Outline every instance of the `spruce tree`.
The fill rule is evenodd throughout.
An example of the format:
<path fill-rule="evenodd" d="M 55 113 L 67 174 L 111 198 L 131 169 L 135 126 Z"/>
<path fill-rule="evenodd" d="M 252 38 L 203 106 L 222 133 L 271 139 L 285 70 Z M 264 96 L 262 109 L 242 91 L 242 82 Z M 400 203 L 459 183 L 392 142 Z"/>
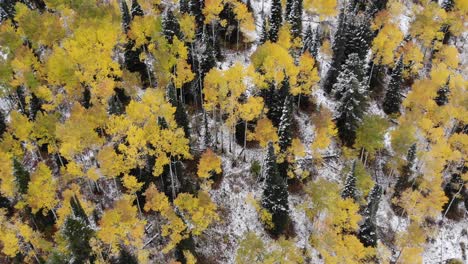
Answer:
<path fill-rule="evenodd" d="M 120 253 L 116 264 L 138 264 L 138 259 L 124 247 L 121 247 Z"/>
<path fill-rule="evenodd" d="M 266 17 L 264 16 L 262 23 L 262 26 L 260 38 L 260 44 L 262 44 L 266 42 L 269 38 L 268 31 L 268 22 Z"/>
<path fill-rule="evenodd" d="M 356 135 L 356 130 L 360 124 L 365 111 L 368 105 L 367 99 L 368 95 L 367 87 L 363 82 L 359 82 L 355 74 L 351 72 L 348 80 L 343 82 L 346 86 L 338 104 L 336 122 L 338 130 L 338 135 L 345 145 L 351 147 L 354 143 Z"/>
<path fill-rule="evenodd" d="M 291 34 L 293 38 L 296 38 L 301 36 L 302 32 L 302 21 L 303 1 L 301 0 L 291 0 L 287 3 L 292 2 L 292 5 L 290 13 L 286 13 L 287 15 L 287 20 L 291 26 Z"/>
<path fill-rule="evenodd" d="M 354 161 L 351 170 L 348 174 L 345 180 L 345 184 L 341 194 L 341 196 L 344 200 L 350 198 L 356 201 L 358 197 L 358 191 L 356 185 L 356 161 Z"/>
<path fill-rule="evenodd" d="M 410 187 L 410 180 L 413 176 L 415 172 L 415 167 L 417 146 L 415 142 L 414 144 L 412 144 L 407 153 L 406 161 L 406 165 L 403 166 L 402 171 L 395 184 L 393 197 L 399 198 L 402 192 L 406 189 Z"/>
<path fill-rule="evenodd" d="M 275 127 L 279 127 L 280 120 L 282 115 L 284 102 L 289 93 L 290 86 L 288 78 L 285 78 L 280 85 L 279 88 L 275 88 L 274 84 L 269 84 L 270 88 L 268 89 L 263 89 L 261 92 L 264 99 L 265 104 L 268 108 L 267 117 L 271 120 Z"/>
<path fill-rule="evenodd" d="M 358 236 L 363 245 L 367 247 L 376 247 L 377 245 L 376 221 L 376 217 L 381 196 L 382 192 L 382 188 L 376 184 L 371 191 L 368 198 L 368 203 L 366 208 L 363 214 L 364 219 L 364 223 L 360 227 L 359 231 Z"/>
<path fill-rule="evenodd" d="M 331 62 L 330 67 L 327 73 L 324 81 L 323 88 L 326 93 L 330 93 L 337 78 L 341 69 L 341 65 L 346 58 L 345 53 L 345 49 L 346 49 L 345 45 L 346 41 L 345 34 L 347 26 L 346 21 L 345 9 L 342 7 L 338 18 L 337 29 L 334 35 L 334 39 L 332 48 L 333 54 Z"/>
<path fill-rule="evenodd" d="M 120 0 L 120 9 L 122 17 L 122 27 L 124 32 L 126 33 L 128 30 L 130 26 L 131 20 L 130 12 L 127 5 L 126 0 Z"/>
<path fill-rule="evenodd" d="M 184 104 L 176 98 L 176 89 L 172 83 L 170 83 L 167 88 L 169 101 L 172 105 L 172 106 L 176 108 L 176 111 L 174 115 L 176 122 L 179 127 L 183 128 L 184 132 L 186 138 L 190 138 L 190 131 L 189 120 Z"/>
<path fill-rule="evenodd" d="M 352 83 L 359 83 L 364 86 L 367 81 L 366 76 L 366 72 L 363 65 L 363 62 L 356 53 L 352 53 L 354 54 L 350 54 L 348 58 L 344 64 L 341 71 L 338 76 L 336 82 L 333 86 L 333 95 L 338 101 L 343 95 L 352 85 Z"/>
<path fill-rule="evenodd" d="M 385 9 L 387 4 L 388 0 L 372 0 L 374 1 L 369 1 L 369 2 L 366 6 L 366 15 L 371 18 L 372 18 L 380 11 Z"/>
<path fill-rule="evenodd" d="M 94 235 L 94 231 L 82 220 L 74 217 L 68 217 L 65 221 L 62 232 L 67 242 L 67 247 L 73 256 L 73 263 L 79 264 L 83 263 L 87 263 L 87 261 L 93 262 L 92 260 L 93 258 L 91 254 L 92 253 L 92 249 L 89 242 Z"/>
<path fill-rule="evenodd" d="M 203 31 L 204 21 L 204 17 L 202 11 L 203 7 L 202 6 L 202 2 L 199 0 L 188 0 L 190 1 L 189 4 L 190 14 L 195 17 L 196 27 L 198 35 L 199 34 Z"/>
<path fill-rule="evenodd" d="M 2 112 L 4 111 L 0 109 L 0 139 L 1 139 L 7 128 L 7 126 L 4 113 Z"/>
<path fill-rule="evenodd" d="M 449 102 L 450 88 L 449 89 L 450 77 L 447 81 L 447 83 L 437 91 L 437 95 L 435 99 L 434 99 L 437 105 L 440 106 L 446 105 Z"/>
<path fill-rule="evenodd" d="M 441 7 L 447 12 L 449 12 L 453 10 L 454 6 L 455 5 L 454 0 L 443 0 L 442 4 L 441 2 Z"/>
<path fill-rule="evenodd" d="M 287 181 L 278 173 L 278 166 L 276 162 L 276 157 L 273 145 L 270 141 L 268 145 L 268 150 L 266 159 L 264 172 L 265 184 L 263 188 L 262 205 L 272 216 L 273 228 L 269 230 L 276 236 L 280 235 L 284 230 L 288 222 L 289 209 L 288 200 Z"/>
<path fill-rule="evenodd" d="M 75 195 L 74 194 L 70 200 L 70 205 L 72 209 L 73 215 L 78 219 L 82 220 L 85 224 L 89 225 L 90 223 L 87 215 L 86 214 L 86 213 L 82 207 L 80 202 L 77 196 Z"/>
<path fill-rule="evenodd" d="M 317 27 L 313 29 L 310 23 L 306 30 L 303 37 L 303 47 L 302 51 L 304 54 L 307 50 L 314 58 L 315 59 L 317 59 L 318 52 L 321 45 L 320 27 Z"/>
<path fill-rule="evenodd" d="M 189 0 L 180 0 L 179 3 L 180 12 L 183 14 L 189 13 L 190 12 L 189 5 Z"/>
<path fill-rule="evenodd" d="M 182 34 L 180 30 L 180 26 L 179 23 L 172 10 L 168 9 L 163 15 L 162 22 L 163 32 L 165 37 L 171 45 L 174 37 L 175 35 L 180 41 L 182 38 Z"/>
<path fill-rule="evenodd" d="M 281 152 L 284 153 L 287 149 L 287 148 L 291 146 L 292 138 L 292 130 L 291 132 L 293 118 L 291 96 L 287 96 L 287 97 L 284 102 L 282 110 L 282 115 L 280 119 L 279 127 L 278 128 L 279 144 Z"/>
<path fill-rule="evenodd" d="M 384 100 L 383 105 L 383 109 L 385 113 L 389 115 L 395 113 L 399 113 L 401 102 L 402 104 L 402 97 L 401 93 L 402 87 L 402 83 L 403 59 L 401 56 L 392 72 L 390 80 Z"/>
<path fill-rule="evenodd" d="M 345 58 L 354 53 L 358 54 L 359 58 L 364 61 L 365 60 L 372 41 L 373 34 L 370 28 L 370 21 L 367 17 L 361 16 L 347 16 L 346 29 L 344 34 L 345 42 L 345 50 L 344 54 Z"/>
<path fill-rule="evenodd" d="M 281 28 L 283 20 L 282 19 L 282 9 L 281 0 L 272 0 L 271 9 L 270 20 L 269 18 L 270 25 L 269 38 L 271 42 L 276 42 L 278 39 L 278 33 L 280 28 Z"/>
<path fill-rule="evenodd" d="M 144 13 L 140 5 L 137 0 L 132 0 L 131 11 L 131 15 L 133 19 L 136 16 L 143 16 L 144 14 Z"/>
<path fill-rule="evenodd" d="M 30 180 L 30 176 L 29 172 L 25 169 L 21 162 L 20 163 L 17 159 L 13 159 L 13 164 L 15 180 L 16 182 L 17 188 L 20 194 L 26 194 L 28 190 L 28 185 Z"/>
<path fill-rule="evenodd" d="M 285 18 L 289 23 L 289 17 L 290 19 L 291 12 L 293 9 L 293 7 L 295 0 L 286 0 L 285 9 Z"/>

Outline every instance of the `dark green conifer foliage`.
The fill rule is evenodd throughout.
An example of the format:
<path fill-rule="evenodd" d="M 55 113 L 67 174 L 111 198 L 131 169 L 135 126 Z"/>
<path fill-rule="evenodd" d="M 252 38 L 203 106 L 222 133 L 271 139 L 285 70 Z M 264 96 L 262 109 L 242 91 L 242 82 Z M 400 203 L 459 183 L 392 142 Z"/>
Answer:
<path fill-rule="evenodd" d="M 281 152 L 285 152 L 291 145 L 292 139 L 292 124 L 293 118 L 292 103 L 291 96 L 287 96 L 287 97 L 284 102 L 282 110 L 282 115 L 280 119 L 279 127 L 278 128 L 279 144 Z"/>
<path fill-rule="evenodd" d="M 88 261 L 92 261 L 91 255 L 92 251 L 91 247 L 89 243 L 90 239 L 94 236 L 94 232 L 85 222 L 80 219 L 72 217 L 68 217 L 65 221 L 64 226 L 62 231 L 65 238 L 68 244 L 68 248 L 73 256 L 73 263 L 79 264 L 84 263 Z"/>
<path fill-rule="evenodd" d="M 182 34 L 180 30 L 180 26 L 179 23 L 172 10 L 168 9 L 163 15 L 162 23 L 163 31 L 164 35 L 170 44 L 172 44 L 172 42 L 175 35 L 180 41 L 182 38 Z"/>
<path fill-rule="evenodd" d="M 17 159 L 13 159 L 14 173 L 17 188 L 20 194 L 26 194 L 28 190 L 28 185 L 30 180 L 30 176 L 29 172 L 25 169 L 21 162 L 20 163 Z"/>
<path fill-rule="evenodd" d="M 301 37 L 302 33 L 302 21 L 303 1 L 301 0 L 291 0 L 286 3 L 292 2 L 292 4 L 291 9 L 289 13 L 285 13 L 287 14 L 287 20 L 291 26 L 291 34 L 293 38 Z"/>
<path fill-rule="evenodd" d="M 282 17 L 282 9 L 281 0 L 272 0 L 271 9 L 270 20 L 269 18 L 270 25 L 269 38 L 271 42 L 276 42 L 278 39 L 278 33 L 280 28 L 281 28 L 283 20 Z"/>
<path fill-rule="evenodd" d="M 304 54 L 307 50 L 316 60 L 318 53 L 319 49 L 321 45 L 321 41 L 320 28 L 318 27 L 312 29 L 312 25 L 311 27 L 310 23 L 306 30 L 303 37 L 303 47 L 302 51 Z"/>
<path fill-rule="evenodd" d="M 449 102 L 450 90 L 449 85 L 450 81 L 450 77 L 447 81 L 447 83 L 437 91 L 437 97 L 434 99 L 438 106 L 442 106 L 447 104 Z"/>
<path fill-rule="evenodd" d="M 345 184 L 341 194 L 342 199 L 348 199 L 350 198 L 357 202 L 358 195 L 358 191 L 356 185 L 356 161 L 354 161 L 351 170 L 348 174 L 345 180 Z"/>
<path fill-rule="evenodd" d="M 4 113 L 2 112 L 4 111 L 0 109 L 0 139 L 1 139 L 7 128 L 7 126 Z"/>
<path fill-rule="evenodd" d="M 377 236 L 376 217 L 380 200 L 381 199 L 382 189 L 377 183 L 369 194 L 367 206 L 363 214 L 364 219 L 364 223 L 360 227 L 359 231 L 358 236 L 363 245 L 367 247 L 377 247 Z"/>
<path fill-rule="evenodd" d="M 262 44 L 266 42 L 269 38 L 268 31 L 268 22 L 266 17 L 264 17 L 262 21 L 262 27 L 261 31 L 260 40 L 259 39 L 260 44 Z"/>
<path fill-rule="evenodd" d="M 144 14 L 144 13 L 140 5 L 137 0 L 132 0 L 131 10 L 131 14 L 132 18 L 136 16 L 143 16 Z"/>
<path fill-rule="evenodd" d="M 392 72 L 390 80 L 384 100 L 383 105 L 383 109 L 386 114 L 390 114 L 399 113 L 400 109 L 400 106 L 402 102 L 402 85 L 403 79 L 402 75 L 403 67 L 403 59 L 401 56 Z"/>
<path fill-rule="evenodd" d="M 180 0 L 179 2 L 180 12 L 184 14 L 188 13 L 190 12 L 189 5 L 189 0 Z"/>
<path fill-rule="evenodd" d="M 280 235 L 286 228 L 288 221 L 289 211 L 288 198 L 287 181 L 279 173 L 273 144 L 270 142 L 268 146 L 268 150 L 265 163 L 264 174 L 265 182 L 262 199 L 262 205 L 268 212 L 272 214 L 272 220 L 274 227 L 269 231 L 276 236 Z"/>
<path fill-rule="evenodd" d="M 120 0 L 120 9 L 122 17 L 122 27 L 124 32 L 126 33 L 128 30 L 130 26 L 131 21 L 131 17 L 130 12 L 127 5 L 126 0 Z"/>
<path fill-rule="evenodd" d="M 117 261 L 117 264 L 138 264 L 138 262 L 137 258 L 124 247 L 121 247 L 120 254 Z"/>

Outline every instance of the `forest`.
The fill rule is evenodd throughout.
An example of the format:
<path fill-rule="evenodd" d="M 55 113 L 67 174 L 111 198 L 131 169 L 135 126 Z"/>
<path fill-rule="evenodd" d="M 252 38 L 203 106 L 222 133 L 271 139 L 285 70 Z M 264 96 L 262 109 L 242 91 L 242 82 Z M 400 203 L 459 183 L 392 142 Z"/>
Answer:
<path fill-rule="evenodd" d="M 468 0 L 72 0 L 0 0 L 0 263 L 69 264 L 140 264 L 153 263 L 184 264 L 285 264 L 436 263 L 459 264 L 468 263 L 468 51 Z"/>

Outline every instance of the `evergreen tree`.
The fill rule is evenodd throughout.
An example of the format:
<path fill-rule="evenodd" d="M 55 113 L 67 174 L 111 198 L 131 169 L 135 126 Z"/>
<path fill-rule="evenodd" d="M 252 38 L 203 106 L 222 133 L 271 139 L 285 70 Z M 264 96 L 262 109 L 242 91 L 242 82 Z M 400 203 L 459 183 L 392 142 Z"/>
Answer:
<path fill-rule="evenodd" d="M 262 44 L 266 42 L 269 38 L 268 31 L 268 22 L 266 17 L 264 16 L 262 23 L 262 26 L 260 38 L 260 44 Z"/>
<path fill-rule="evenodd" d="M 269 38 L 271 42 L 276 42 L 278 39 L 278 32 L 282 25 L 282 9 L 281 0 L 272 0 L 271 9 L 270 20 L 269 18 L 270 25 Z"/>
<path fill-rule="evenodd" d="M 447 12 L 449 12 L 453 10 L 454 6 L 454 0 L 443 0 L 442 4 L 441 2 L 441 7 Z"/>
<path fill-rule="evenodd" d="M 128 251 L 125 247 L 121 247 L 120 253 L 116 264 L 138 264 L 138 261 L 136 257 Z"/>
<path fill-rule="evenodd" d="M 84 108 L 89 109 L 87 108 L 91 107 L 91 93 L 89 88 L 87 87 L 85 87 L 83 93 L 83 97 L 81 98 L 80 103 Z"/>
<path fill-rule="evenodd" d="M 388 0 L 375 0 L 373 1 L 369 1 L 367 5 L 366 6 L 366 13 L 368 17 L 372 18 L 380 11 L 385 9 L 387 4 Z"/>
<path fill-rule="evenodd" d="M 360 124 L 365 111 L 368 105 L 367 98 L 367 86 L 358 80 L 354 73 L 351 72 L 348 81 L 342 81 L 347 84 L 339 102 L 337 111 L 338 115 L 336 119 L 339 136 L 345 145 L 351 147 L 354 143 L 356 135 L 356 130 Z"/>
<path fill-rule="evenodd" d="M 144 13 L 140 5 L 137 0 L 132 0 L 131 11 L 131 15 L 133 19 L 136 16 L 143 16 L 144 14 Z"/>
<path fill-rule="evenodd" d="M 163 15 L 162 22 L 163 31 L 164 35 L 170 44 L 172 44 L 172 42 L 175 35 L 178 39 L 182 39 L 182 34 L 180 30 L 180 26 L 179 23 L 172 10 L 168 9 Z"/>
<path fill-rule="evenodd" d="M 358 191 L 356 185 L 356 161 L 354 161 L 351 170 L 348 174 L 345 180 L 345 184 L 341 194 L 341 198 L 346 199 L 351 198 L 356 201 L 358 197 Z"/>
<path fill-rule="evenodd" d="M 354 53 L 358 54 L 359 58 L 364 61 L 365 60 L 372 41 L 373 34 L 370 28 L 370 21 L 367 17 L 361 16 L 347 16 L 346 29 L 344 33 L 345 43 L 345 49 L 344 54 L 345 58 Z"/>
<path fill-rule="evenodd" d="M 437 91 L 437 97 L 434 99 L 438 106 L 442 106 L 447 104 L 449 102 L 450 88 L 449 89 L 450 77 L 447 81 L 447 83 Z"/>
<path fill-rule="evenodd" d="M 341 69 L 341 63 L 346 59 L 345 53 L 345 49 L 346 49 L 345 45 L 346 41 L 345 35 L 346 29 L 346 19 L 345 10 L 346 9 L 342 8 L 338 18 L 337 29 L 334 35 L 334 39 L 332 48 L 333 54 L 331 62 L 330 67 L 327 73 L 324 81 L 323 88 L 326 93 L 330 93 L 337 78 Z"/>
<path fill-rule="evenodd" d="M 87 261 L 93 262 L 91 257 L 92 249 L 89 243 L 90 239 L 94 236 L 94 232 L 83 220 L 72 217 L 68 217 L 65 221 L 64 226 L 62 231 L 65 238 L 68 244 L 68 248 L 73 256 L 73 263 L 79 264 L 83 263 L 87 263 Z"/>
<path fill-rule="evenodd" d="M 270 89 L 265 89 L 261 91 L 265 104 L 268 108 L 267 117 L 271 120 L 275 127 L 279 127 L 280 120 L 282 115 L 284 102 L 289 93 L 289 88 L 290 86 L 288 78 L 285 78 L 280 85 L 279 89 L 275 88 L 274 84 L 270 84 Z"/>
<path fill-rule="evenodd" d="M 402 192 L 406 189 L 410 187 L 410 180 L 413 176 L 415 172 L 415 167 L 417 146 L 414 142 L 414 144 L 412 144 L 408 151 L 406 159 L 406 165 L 402 167 L 402 172 L 398 178 L 394 188 L 394 192 L 393 197 L 399 198 Z"/>
<path fill-rule="evenodd" d="M 291 0 L 286 3 L 292 2 L 292 5 L 290 13 L 287 13 L 287 19 L 289 23 L 291 26 L 291 34 L 293 38 L 296 38 L 301 36 L 302 32 L 302 21 L 303 1 L 301 0 Z"/>
<path fill-rule="evenodd" d="M 189 4 L 190 14 L 194 16 L 195 18 L 197 33 L 201 33 L 203 29 L 204 23 L 204 17 L 202 11 L 203 8 L 202 3 L 200 0 L 188 0 L 190 1 Z"/>
<path fill-rule="evenodd" d="M 73 213 L 76 218 L 82 220 L 85 224 L 89 225 L 90 223 L 85 211 L 84 211 L 79 200 L 76 196 L 77 195 L 73 195 L 73 196 L 70 200 L 70 204 Z"/>
<path fill-rule="evenodd" d="M 119 98 L 115 93 L 114 95 L 109 98 L 108 106 L 108 110 L 109 114 L 114 115 L 120 115 L 124 113 L 125 109 L 124 105 L 122 103 Z"/>
<path fill-rule="evenodd" d="M 4 111 L 0 109 L 0 139 L 1 139 L 7 128 L 7 126 L 4 113 L 2 112 Z"/>
<path fill-rule="evenodd" d="M 359 83 L 364 86 L 367 81 L 366 76 L 365 77 L 366 72 L 363 65 L 363 62 L 356 53 L 349 54 L 349 56 L 342 68 L 343 68 L 339 74 L 336 82 L 333 86 L 333 94 L 336 99 L 340 99 L 345 92 L 350 88 L 353 82 Z"/>
<path fill-rule="evenodd" d="M 179 2 L 180 12 L 184 14 L 188 13 L 190 12 L 189 5 L 189 0 L 180 0 Z"/>
<path fill-rule="evenodd" d="M 29 117 L 31 120 L 35 120 L 36 116 L 39 111 L 41 111 L 42 105 L 43 104 L 41 100 L 33 93 L 31 93 L 31 97 L 29 103 Z"/>
<path fill-rule="evenodd" d="M 20 194 L 26 194 L 28 190 L 28 186 L 30 179 L 30 175 L 29 173 L 24 167 L 17 159 L 13 159 L 14 173 L 17 188 Z"/>
<path fill-rule="evenodd" d="M 288 22 L 289 22 L 289 20 L 291 13 L 293 9 L 293 7 L 295 0 L 286 0 L 285 9 L 285 17 Z"/>
<path fill-rule="evenodd" d="M 288 222 L 288 216 L 289 212 L 287 184 L 286 180 L 279 174 L 273 144 L 270 142 L 268 146 L 268 150 L 266 159 L 264 172 L 265 178 L 265 182 L 262 199 L 262 205 L 272 216 L 273 227 L 270 231 L 277 236 L 283 232 Z"/>
<path fill-rule="evenodd" d="M 235 139 L 237 144 L 242 145 L 243 145 L 244 141 L 245 129 L 245 120 L 240 120 L 235 126 Z"/>
<path fill-rule="evenodd" d="M 176 108 L 176 111 L 174 115 L 176 122 L 179 127 L 183 128 L 184 132 L 186 138 L 190 138 L 190 133 L 189 120 L 184 104 L 176 98 L 176 89 L 172 83 L 170 83 L 167 90 L 168 92 L 168 97 L 169 101 L 172 105 L 172 106 Z"/>
<path fill-rule="evenodd" d="M 399 113 L 400 107 L 402 100 L 401 89 L 402 91 L 402 79 L 403 63 L 403 59 L 401 56 L 392 72 L 390 80 L 383 104 L 383 111 L 387 114 Z"/>
<path fill-rule="evenodd" d="M 130 12 L 127 5 L 126 0 L 120 0 L 120 9 L 122 16 L 122 27 L 125 33 L 127 32 L 130 26 L 131 20 Z"/>
<path fill-rule="evenodd" d="M 376 220 L 376 216 L 382 192 L 382 188 L 376 184 L 369 194 L 368 203 L 363 215 L 364 217 L 364 223 L 360 227 L 358 236 L 363 245 L 367 247 L 376 247 L 377 245 Z"/>
<path fill-rule="evenodd" d="M 280 150 L 284 153 L 287 149 L 287 148 L 291 146 L 292 138 L 292 130 L 291 132 L 293 118 L 292 111 L 292 107 L 291 96 L 287 96 L 287 97 L 284 102 L 282 111 L 282 115 L 280 121 L 278 129 L 279 142 Z"/>
<path fill-rule="evenodd" d="M 320 28 L 318 26 L 314 29 L 311 28 L 313 27 L 309 24 L 303 37 L 303 47 L 302 51 L 304 54 L 307 50 L 316 60 L 318 53 L 321 44 Z"/>

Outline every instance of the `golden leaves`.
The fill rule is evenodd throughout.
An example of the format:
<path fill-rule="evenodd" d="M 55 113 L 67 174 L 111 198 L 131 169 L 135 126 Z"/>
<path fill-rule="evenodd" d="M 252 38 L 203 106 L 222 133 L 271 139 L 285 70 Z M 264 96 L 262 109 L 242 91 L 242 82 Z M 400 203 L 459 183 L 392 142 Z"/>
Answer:
<path fill-rule="evenodd" d="M 197 175 L 202 178 L 208 178 L 211 176 L 211 172 L 218 173 L 218 174 L 222 172 L 222 167 L 221 158 L 216 155 L 211 149 L 207 149 L 202 155 L 199 162 L 198 167 Z"/>

